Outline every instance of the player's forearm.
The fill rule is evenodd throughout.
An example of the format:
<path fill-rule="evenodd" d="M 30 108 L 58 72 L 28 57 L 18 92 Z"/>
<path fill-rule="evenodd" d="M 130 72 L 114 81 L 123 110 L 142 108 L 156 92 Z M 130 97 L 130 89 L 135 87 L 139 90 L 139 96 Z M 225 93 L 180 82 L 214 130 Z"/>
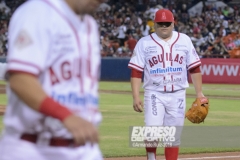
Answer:
<path fill-rule="evenodd" d="M 196 95 L 196 97 L 203 97 L 204 96 L 202 92 L 202 74 L 200 73 L 194 73 L 192 74 L 191 75 L 192 81 L 195 89 Z"/>
<path fill-rule="evenodd" d="M 133 77 L 132 79 L 131 77 L 131 81 L 132 93 L 133 98 L 135 98 L 139 97 L 140 93 L 140 88 L 142 79 L 141 78 L 137 78 Z"/>
<path fill-rule="evenodd" d="M 27 74 L 19 73 L 15 73 L 10 76 L 9 81 L 10 87 L 13 92 L 29 107 L 43 114 L 59 119 L 60 121 L 64 121 L 65 119 L 73 114 L 68 108 L 55 101 L 50 97 L 49 97 L 43 89 L 41 85 L 38 81 L 34 76 Z"/>
<path fill-rule="evenodd" d="M 27 74 L 17 73 L 11 74 L 9 81 L 10 87 L 19 98 L 26 104 L 30 107 L 35 110 L 39 110 L 39 107 L 41 103 L 47 95 L 46 94 L 42 88 L 38 81 L 34 76 Z"/>

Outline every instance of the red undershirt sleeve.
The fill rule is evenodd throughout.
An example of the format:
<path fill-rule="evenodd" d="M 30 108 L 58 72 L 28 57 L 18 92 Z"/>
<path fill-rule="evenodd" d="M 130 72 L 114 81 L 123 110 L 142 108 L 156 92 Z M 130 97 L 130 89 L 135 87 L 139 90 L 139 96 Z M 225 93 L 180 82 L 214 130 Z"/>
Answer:
<path fill-rule="evenodd" d="M 199 73 L 201 72 L 200 65 L 198 66 L 193 68 L 189 70 L 190 74 Z"/>
<path fill-rule="evenodd" d="M 142 78 L 142 74 L 144 73 L 135 69 L 131 69 L 131 77 L 134 78 L 134 77 L 137 78 Z"/>

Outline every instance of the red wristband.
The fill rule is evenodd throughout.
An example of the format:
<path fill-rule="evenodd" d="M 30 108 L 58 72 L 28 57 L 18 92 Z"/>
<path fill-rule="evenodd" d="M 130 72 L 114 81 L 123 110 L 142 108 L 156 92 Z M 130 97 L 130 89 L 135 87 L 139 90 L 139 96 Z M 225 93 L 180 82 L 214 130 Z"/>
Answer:
<path fill-rule="evenodd" d="M 42 102 L 40 106 L 39 111 L 40 112 L 48 116 L 50 116 L 58 119 L 62 121 L 69 116 L 73 114 L 69 109 L 63 106 L 49 97 L 46 97 Z"/>

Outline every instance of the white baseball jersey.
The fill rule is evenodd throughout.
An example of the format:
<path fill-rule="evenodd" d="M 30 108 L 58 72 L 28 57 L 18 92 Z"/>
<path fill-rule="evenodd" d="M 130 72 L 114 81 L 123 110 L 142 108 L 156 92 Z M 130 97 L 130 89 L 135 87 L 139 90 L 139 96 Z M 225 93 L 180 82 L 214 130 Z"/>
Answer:
<path fill-rule="evenodd" d="M 195 67 L 201 64 L 199 57 L 190 39 L 187 35 L 174 31 L 171 39 L 166 42 L 162 40 L 154 33 L 148 36 L 141 38 L 138 42 L 134 50 L 133 56 L 131 58 L 128 67 L 143 72 L 144 70 L 144 83 L 143 88 L 146 90 L 153 90 L 157 91 L 170 92 L 186 88 L 189 86 L 187 76 L 187 70 Z"/>
<path fill-rule="evenodd" d="M 94 123 L 99 123 L 101 119 L 101 115 L 98 111 L 98 84 L 100 64 L 100 47 L 98 29 L 96 22 L 91 16 L 87 15 L 81 18 L 76 15 L 63 0 L 39 0 L 37 1 L 28 1 L 17 9 L 12 18 L 9 29 L 9 51 L 7 59 L 7 72 L 25 72 L 36 76 L 47 94 L 54 99 L 67 107 L 75 113 Z M 7 111 L 5 115 L 5 123 L 6 131 L 10 130 L 19 133 L 27 132 L 28 133 L 34 133 L 39 132 L 51 137 L 57 136 L 69 138 L 72 135 L 64 128 L 59 120 L 44 115 L 33 110 L 21 101 L 9 87 L 7 87 L 8 102 Z"/>

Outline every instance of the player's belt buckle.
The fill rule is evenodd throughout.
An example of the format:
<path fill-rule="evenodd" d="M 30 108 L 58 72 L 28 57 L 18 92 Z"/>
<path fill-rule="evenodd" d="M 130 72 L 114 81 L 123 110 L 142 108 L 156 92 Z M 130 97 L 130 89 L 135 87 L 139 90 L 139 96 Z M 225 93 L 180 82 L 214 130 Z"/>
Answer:
<path fill-rule="evenodd" d="M 55 138 L 51 138 L 49 141 L 49 146 L 56 147 L 77 147 L 77 145 L 75 144 L 73 139 L 56 138 Z M 20 138 L 23 140 L 25 140 L 32 143 L 37 143 L 38 137 L 38 135 L 36 134 L 32 134 L 24 133 L 26 134 L 22 134 Z"/>

